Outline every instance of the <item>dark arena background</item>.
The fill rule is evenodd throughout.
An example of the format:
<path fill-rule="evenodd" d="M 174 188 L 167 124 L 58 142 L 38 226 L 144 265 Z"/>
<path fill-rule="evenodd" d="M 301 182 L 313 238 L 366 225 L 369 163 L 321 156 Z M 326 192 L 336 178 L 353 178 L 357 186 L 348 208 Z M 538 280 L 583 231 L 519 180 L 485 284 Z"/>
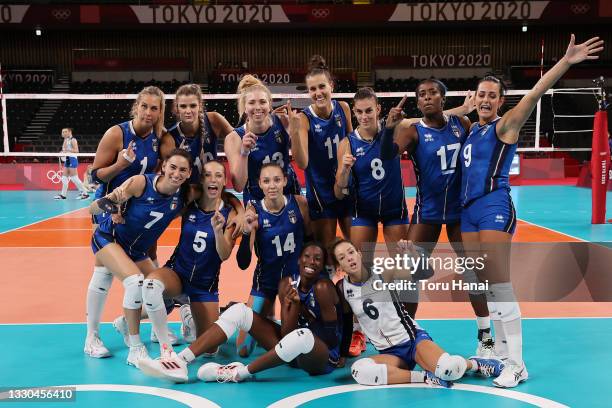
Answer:
<path fill-rule="evenodd" d="M 612 83 L 612 0 L 587 0 L 402 2 L 363 0 L 190 1 L 186 0 L 100 1 L 4 1 L 0 1 L 0 77 L 1 81 L 0 176 L 0 320 L 0 402 L 13 401 L 7 406 L 100 407 L 294 407 L 344 406 L 349 407 L 441 407 L 491 405 L 497 407 L 609 407 L 612 325 L 611 241 L 612 187 L 609 156 L 593 155 L 594 142 L 608 144 L 612 121 L 596 122 L 607 111 Z M 189 383 L 175 384 L 149 377 L 124 362 L 129 350 L 111 324 L 122 312 L 123 285 L 115 281 L 103 313 L 100 334 L 113 357 L 97 360 L 84 354 L 86 294 L 94 259 L 90 245 L 92 230 L 88 207 L 94 198 L 75 200 L 78 194 L 72 183 L 65 200 L 52 199 L 62 188 L 62 128 L 71 128 L 79 146 L 77 175 L 86 181 L 101 138 L 110 126 L 128 120 L 134 98 L 147 85 L 157 86 L 166 94 L 165 127 L 177 122 L 172 107 L 175 92 L 182 84 L 200 84 L 207 110 L 221 113 L 234 128 L 241 124 L 236 105 L 237 84 L 245 74 L 254 74 L 271 89 L 275 109 L 289 101 L 298 112 L 312 103 L 305 84 L 308 60 L 316 54 L 324 57 L 334 77 L 334 98 L 352 105 L 354 93 L 361 87 L 372 87 L 378 95 L 382 118 L 407 94 L 406 117 L 420 117 L 414 93 L 419 80 L 436 77 L 449 87 L 445 107 L 461 106 L 468 91 L 475 92 L 479 79 L 490 74 L 500 77 L 509 90 L 501 114 L 511 109 L 564 54 L 572 32 L 579 44 L 597 35 L 606 42 L 599 58 L 574 65 L 542 98 L 521 130 L 509 178 L 517 220 L 512 262 L 519 270 L 513 279 L 522 310 L 524 359 L 529 367 L 530 379 L 513 389 L 495 388 L 488 379 L 468 375 L 449 389 L 420 384 L 361 386 L 351 377 L 352 358 L 328 375 L 312 376 L 286 365 L 270 369 L 243 383 L 206 383 L 195 378 L 199 366 L 211 360 L 200 358 L 189 366 Z M 459 299 L 424 294 L 416 319 L 445 350 L 470 357 L 474 352 L 474 316 L 466 296 Z M 236 260 L 237 241 L 231 256 L 220 268 L 219 305 L 247 300 L 257 257 L 246 271 L 240 270 Z M 157 253 L 162 266 L 176 247 L 182 223 L 173 221 L 158 241 Z M 417 183 L 412 162 L 405 154 L 401 161 L 406 203 L 412 215 Z M 212 361 L 251 361 L 266 352 L 258 347 L 250 358 L 239 358 L 232 338 Z M 72 395 L 55 394 L 53 404 L 38 393 L 20 394 L 16 390 L 64 386 Z M 538 296 L 534 288 L 567 281 L 572 288 L 554 296 Z M 152 358 L 158 357 L 158 345 L 150 341 L 151 325 L 146 319 L 140 332 Z M 169 315 L 170 327 L 179 332 L 180 317 L 177 308 Z M 229 171 L 224 152 L 224 135 L 220 135 L 217 154 Z M 227 189 L 242 198 L 228 177 Z M 305 174 L 294 164 L 302 188 Z M 604 163 L 604 168 L 592 166 L 592 157 Z M 363 356 L 377 354 L 370 343 Z M 443 232 L 439 250 L 448 242 Z M 474 111 L 467 116 L 474 122 L 478 117 Z"/>

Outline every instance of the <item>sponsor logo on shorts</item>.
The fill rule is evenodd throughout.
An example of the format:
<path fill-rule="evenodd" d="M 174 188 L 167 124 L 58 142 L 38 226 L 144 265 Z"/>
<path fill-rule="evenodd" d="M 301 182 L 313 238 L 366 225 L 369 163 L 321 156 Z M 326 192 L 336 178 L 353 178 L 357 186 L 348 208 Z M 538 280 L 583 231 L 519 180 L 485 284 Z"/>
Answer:
<path fill-rule="evenodd" d="M 505 221 L 505 217 L 502 215 L 499 214 L 495 216 L 495 222 L 498 223 L 504 223 Z"/>

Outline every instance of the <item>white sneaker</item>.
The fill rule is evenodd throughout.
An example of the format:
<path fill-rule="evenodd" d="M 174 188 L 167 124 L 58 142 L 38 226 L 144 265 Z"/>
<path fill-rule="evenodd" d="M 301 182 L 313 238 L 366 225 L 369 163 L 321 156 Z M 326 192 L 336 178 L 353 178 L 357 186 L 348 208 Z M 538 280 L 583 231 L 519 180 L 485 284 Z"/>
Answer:
<path fill-rule="evenodd" d="M 89 199 L 89 194 L 85 193 L 80 193 L 76 198 L 76 200 L 84 200 Z"/>
<path fill-rule="evenodd" d="M 181 319 L 181 334 L 186 343 L 193 343 L 196 339 L 196 331 L 194 322 L 191 311 L 190 305 L 186 304 L 180 306 L 179 311 Z"/>
<path fill-rule="evenodd" d="M 528 372 L 523 362 L 523 365 L 511 364 L 507 364 L 500 374 L 497 378 L 493 380 L 493 384 L 497 387 L 506 388 L 511 388 L 515 387 L 520 383 L 526 381 L 528 378 Z"/>
<path fill-rule="evenodd" d="M 139 368 L 140 363 L 145 360 L 150 360 L 147 349 L 146 349 L 145 345 L 141 343 L 141 344 L 134 346 L 130 347 L 129 352 L 126 363 L 135 367 Z"/>
<path fill-rule="evenodd" d="M 107 349 L 97 334 L 93 334 L 95 335 L 87 336 L 84 348 L 84 352 L 91 357 L 96 358 L 103 358 L 110 357 L 111 355 L 110 351 Z"/>
<path fill-rule="evenodd" d="M 479 342 L 478 340 L 478 344 L 475 355 L 480 358 L 489 359 L 497 357 L 494 350 L 495 348 L 495 343 L 492 337 L 488 337 Z"/>
<path fill-rule="evenodd" d="M 178 345 L 182 343 L 181 339 L 168 327 L 168 338 L 171 345 Z M 155 343 L 159 343 L 159 341 L 154 330 L 151 330 L 150 340 Z"/>
<path fill-rule="evenodd" d="M 203 365 L 198 369 L 197 376 L 200 380 L 207 382 L 216 381 L 220 383 L 233 382 L 240 382 L 244 380 L 238 376 L 238 367 L 244 367 L 244 364 L 240 362 L 234 362 L 224 366 L 217 363 L 211 362 Z"/>
<path fill-rule="evenodd" d="M 118 317 L 112 322 L 113 326 L 117 332 L 123 336 L 123 338 L 124 342 L 127 347 L 130 347 L 129 336 L 127 321 L 126 321 L 124 316 L 123 315 Z"/>
<path fill-rule="evenodd" d="M 176 383 L 188 382 L 188 374 L 187 363 L 181 358 L 168 346 L 164 344 L 162 347 L 162 353 L 160 358 L 154 360 L 150 359 L 144 359 L 140 361 L 138 368 L 144 373 L 151 376 L 167 380 Z"/>
<path fill-rule="evenodd" d="M 66 196 L 65 196 L 61 194 L 58 194 L 52 198 L 55 200 L 66 200 Z"/>

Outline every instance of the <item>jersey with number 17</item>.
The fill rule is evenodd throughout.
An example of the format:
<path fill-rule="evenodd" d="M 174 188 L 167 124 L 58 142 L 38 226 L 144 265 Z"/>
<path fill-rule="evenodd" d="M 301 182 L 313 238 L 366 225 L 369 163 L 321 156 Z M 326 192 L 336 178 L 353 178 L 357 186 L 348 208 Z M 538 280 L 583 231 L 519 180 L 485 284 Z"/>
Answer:
<path fill-rule="evenodd" d="M 122 170 L 110 181 L 101 185 L 96 192 L 96 198 L 102 197 L 111 192 L 129 178 L 136 175 L 150 174 L 154 172 L 158 162 L 159 156 L 159 140 L 154 130 L 144 137 L 137 136 L 134 129 L 131 120 L 118 125 L 122 131 L 123 149 L 127 149 L 132 142 L 135 159 L 128 167 Z"/>

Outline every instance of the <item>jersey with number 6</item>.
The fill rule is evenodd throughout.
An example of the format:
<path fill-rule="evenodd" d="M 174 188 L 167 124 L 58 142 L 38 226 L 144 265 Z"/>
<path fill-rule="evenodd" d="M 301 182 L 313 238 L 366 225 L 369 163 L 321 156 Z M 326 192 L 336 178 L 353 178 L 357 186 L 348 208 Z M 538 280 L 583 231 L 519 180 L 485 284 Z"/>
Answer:
<path fill-rule="evenodd" d="M 128 200 L 123 214 L 124 224 L 113 224 L 111 217 L 106 218 L 99 227 L 101 232 L 114 235 L 129 255 L 146 252 L 158 239 L 171 222 L 180 212 L 184 205 L 179 188 L 173 195 L 165 195 L 158 192 L 155 187 L 158 175 L 152 174 L 145 174 L 146 186 L 143 193 L 140 197 L 133 197 Z"/>
<path fill-rule="evenodd" d="M 101 184 L 96 193 L 95 197 L 100 198 L 108 194 L 132 176 L 141 174 L 150 174 L 154 172 L 159 158 L 159 140 L 154 130 L 145 137 L 140 137 L 136 135 L 131 120 L 117 125 L 122 129 L 123 145 L 123 149 L 127 149 L 130 143 L 133 142 L 133 150 L 135 154 L 135 160 L 126 168 L 120 171 L 113 179 L 106 183 Z"/>
<path fill-rule="evenodd" d="M 496 131 L 496 124 L 500 118 L 481 126 L 477 123 L 472 126 L 468 137 L 462 149 L 461 159 L 462 167 L 461 200 L 464 208 L 474 200 L 497 189 L 505 189 L 510 190 L 509 177 L 509 172 L 513 157 L 517 149 L 517 144 L 510 145 L 499 140 Z"/>
<path fill-rule="evenodd" d="M 179 242 L 167 265 L 186 280 L 195 285 L 206 288 L 209 292 L 215 292 L 218 288 L 218 284 L 221 262 L 216 247 L 216 241 L 211 221 L 215 211 L 203 211 L 194 203 L 182 217 L 181 232 Z M 221 202 L 218 210 L 223 216 L 227 220 L 232 207 Z"/>
<path fill-rule="evenodd" d="M 343 279 L 342 286 L 343 295 L 367 337 L 377 350 L 383 350 L 415 339 L 416 333 L 420 328 L 404 309 L 397 292 L 388 290 L 378 290 L 374 282 L 382 283 L 378 275 L 372 273 L 366 281 L 358 285 L 350 283 L 348 276 Z"/>
<path fill-rule="evenodd" d="M 332 113 L 328 119 L 317 116 L 311 105 L 302 112 L 309 119 L 308 144 L 308 165 L 305 171 L 306 181 L 306 193 L 309 205 L 315 204 L 321 210 L 327 205 L 336 201 L 333 189 L 337 166 L 337 149 L 340 142 L 347 136 L 347 119 L 341 105 L 336 101 L 332 101 Z"/>
<path fill-rule="evenodd" d="M 407 215 L 401 171 L 401 165 L 399 156 L 389 160 L 380 160 L 381 135 L 380 131 L 372 141 L 364 140 L 357 129 L 348 135 L 351 152 L 356 160 L 351 170 L 352 182 L 351 188 L 354 198 L 354 206 L 353 217 L 386 217 L 401 218 Z"/>
<path fill-rule="evenodd" d="M 254 204 L 258 215 L 258 227 L 255 242 L 255 251 L 258 258 L 253 280 L 256 290 L 259 282 L 276 282 L 276 287 L 281 279 L 286 276 L 292 276 L 294 280 L 299 273 L 298 268 L 298 259 L 303 245 L 304 223 L 299 206 L 294 196 L 287 194 L 285 207 L 279 213 L 273 213 L 267 210 L 263 200 L 258 201 Z"/>
<path fill-rule="evenodd" d="M 257 134 L 256 146 L 252 149 L 248 157 L 248 177 L 244 192 L 244 202 L 263 199 L 264 195 L 258 183 L 262 165 L 271 162 L 277 163 L 283 170 L 287 177 L 287 184 L 284 190 L 284 194 L 300 194 L 300 189 L 295 172 L 290 163 L 289 151 L 290 143 L 290 138 L 279 118 L 275 115 L 271 115 L 272 121 L 272 125 L 264 134 Z M 246 124 L 242 126 L 234 129 L 241 139 L 246 135 Z"/>
<path fill-rule="evenodd" d="M 461 212 L 460 198 L 461 178 L 461 164 L 459 163 L 462 144 L 465 142 L 466 132 L 459 118 L 455 116 L 446 117 L 446 125 L 438 129 L 427 126 L 422 120 L 414 125 L 418 135 L 418 142 L 411 156 L 417 181 L 417 188 L 413 219 L 413 223 L 436 223 L 459 222 Z"/>

